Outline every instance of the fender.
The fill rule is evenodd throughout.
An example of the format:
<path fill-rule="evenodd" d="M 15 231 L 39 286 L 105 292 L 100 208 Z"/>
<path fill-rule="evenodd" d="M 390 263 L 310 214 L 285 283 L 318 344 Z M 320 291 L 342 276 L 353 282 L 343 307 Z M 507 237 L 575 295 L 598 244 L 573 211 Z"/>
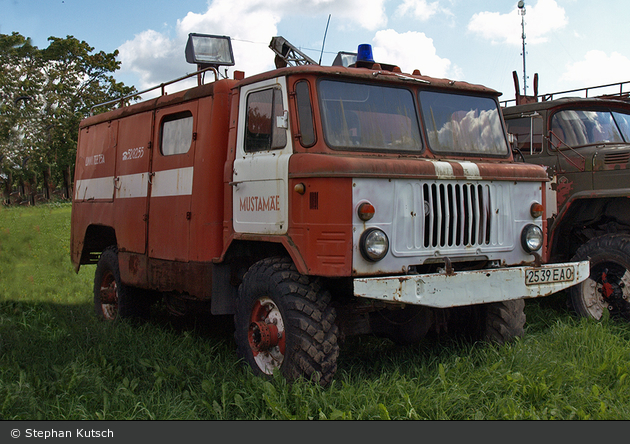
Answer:
<path fill-rule="evenodd" d="M 583 191 L 574 194 L 564 203 L 558 214 L 553 220 L 549 229 L 548 245 L 550 246 L 549 251 L 550 257 L 556 249 L 556 234 L 566 222 L 567 216 L 571 208 L 576 202 L 586 200 L 592 200 L 610 198 L 630 198 L 630 188 L 619 188 L 621 189 L 607 190 Z"/>

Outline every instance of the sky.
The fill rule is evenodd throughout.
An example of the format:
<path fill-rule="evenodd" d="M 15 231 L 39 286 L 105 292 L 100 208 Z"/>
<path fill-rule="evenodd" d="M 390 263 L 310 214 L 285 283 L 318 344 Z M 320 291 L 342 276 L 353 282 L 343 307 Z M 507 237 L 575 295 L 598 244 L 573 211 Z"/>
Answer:
<path fill-rule="evenodd" d="M 519 10 L 516 0 L 169 0 L 0 0 L 0 34 L 18 33 L 31 38 L 35 47 L 46 48 L 49 36 L 64 37 L 70 35 L 85 41 L 97 51 L 118 52 L 122 68 L 114 74 L 116 79 L 141 91 L 194 71 L 196 67 L 185 62 L 184 50 L 189 33 L 223 35 L 231 38 L 236 65 L 228 70 L 228 76 L 236 69 L 251 75 L 272 69 L 274 56 L 269 44 L 273 36 L 282 36 L 321 65 L 331 65 L 338 51 L 356 52 L 359 44 L 372 44 L 375 61 L 400 66 L 404 73 L 419 69 L 423 75 L 481 84 L 502 92 L 501 100 L 515 99 L 513 71 L 517 71 L 521 93 L 533 94 L 534 73 L 539 75 L 539 94 L 630 81 L 630 54 L 627 0 L 526 0 L 524 10 Z M 522 20 L 525 24 L 525 71 L 523 65 Z M 630 90 L 630 82 L 623 90 Z"/>

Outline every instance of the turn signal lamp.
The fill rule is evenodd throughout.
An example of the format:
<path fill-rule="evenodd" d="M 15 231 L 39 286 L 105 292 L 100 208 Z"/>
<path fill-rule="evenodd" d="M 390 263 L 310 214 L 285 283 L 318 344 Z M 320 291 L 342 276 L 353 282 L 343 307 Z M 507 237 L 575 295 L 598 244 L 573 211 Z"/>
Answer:
<path fill-rule="evenodd" d="M 357 61 L 358 62 L 369 62 L 374 63 L 374 61 L 372 51 L 372 46 L 369 44 L 362 44 L 358 46 Z"/>
<path fill-rule="evenodd" d="M 542 216 L 544 211 L 544 208 L 542 204 L 536 202 L 531 205 L 530 210 L 532 217 L 537 218 Z"/>
<path fill-rule="evenodd" d="M 368 221 L 373 218 L 373 217 L 375 213 L 375 208 L 372 204 L 368 202 L 364 202 L 359 206 L 358 211 L 358 217 L 363 221 Z"/>

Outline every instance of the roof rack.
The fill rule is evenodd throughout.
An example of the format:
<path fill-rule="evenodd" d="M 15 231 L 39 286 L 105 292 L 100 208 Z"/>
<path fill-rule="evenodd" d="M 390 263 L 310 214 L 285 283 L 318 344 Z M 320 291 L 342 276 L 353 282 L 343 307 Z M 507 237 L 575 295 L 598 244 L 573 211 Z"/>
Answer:
<path fill-rule="evenodd" d="M 214 67 L 207 67 L 197 71 L 176 79 L 166 82 L 160 84 L 148 89 L 130 94 L 122 97 L 104 102 L 94 105 L 90 108 L 90 116 L 92 116 L 95 108 L 113 105 L 119 103 L 121 107 L 125 105 L 125 101 L 157 89 L 160 89 L 160 96 L 166 95 L 165 88 L 167 86 L 195 76 L 199 78 L 207 71 L 213 71 L 215 75 L 215 81 L 219 79 L 219 71 Z"/>
<path fill-rule="evenodd" d="M 531 96 L 522 96 L 517 89 L 515 99 L 507 100 L 500 102 L 502 106 L 508 106 L 513 103 L 517 105 L 527 103 L 543 102 L 561 98 L 556 96 L 564 96 L 568 94 L 575 94 L 571 97 L 575 97 L 576 92 L 580 94 L 580 98 L 597 98 L 614 99 L 630 101 L 630 81 L 627 81 L 575 89 Z M 604 88 L 614 88 L 619 88 L 618 92 L 598 94 L 593 95 L 593 90 L 600 90 Z M 626 86 L 625 92 L 624 90 L 624 86 Z"/>

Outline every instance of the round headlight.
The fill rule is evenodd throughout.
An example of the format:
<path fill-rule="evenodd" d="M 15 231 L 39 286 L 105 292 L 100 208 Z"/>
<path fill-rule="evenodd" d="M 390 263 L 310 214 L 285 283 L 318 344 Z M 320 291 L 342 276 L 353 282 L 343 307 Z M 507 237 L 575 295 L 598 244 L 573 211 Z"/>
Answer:
<path fill-rule="evenodd" d="M 532 224 L 528 224 L 528 225 L 524 227 L 521 238 L 522 246 L 525 251 L 529 253 L 539 250 L 542 246 L 543 242 L 543 233 L 540 227 Z"/>
<path fill-rule="evenodd" d="M 368 261 L 375 262 L 384 258 L 388 252 L 389 246 L 389 241 L 387 235 L 382 230 L 375 228 L 370 228 L 363 233 L 360 240 L 360 250 L 363 257 Z"/>

